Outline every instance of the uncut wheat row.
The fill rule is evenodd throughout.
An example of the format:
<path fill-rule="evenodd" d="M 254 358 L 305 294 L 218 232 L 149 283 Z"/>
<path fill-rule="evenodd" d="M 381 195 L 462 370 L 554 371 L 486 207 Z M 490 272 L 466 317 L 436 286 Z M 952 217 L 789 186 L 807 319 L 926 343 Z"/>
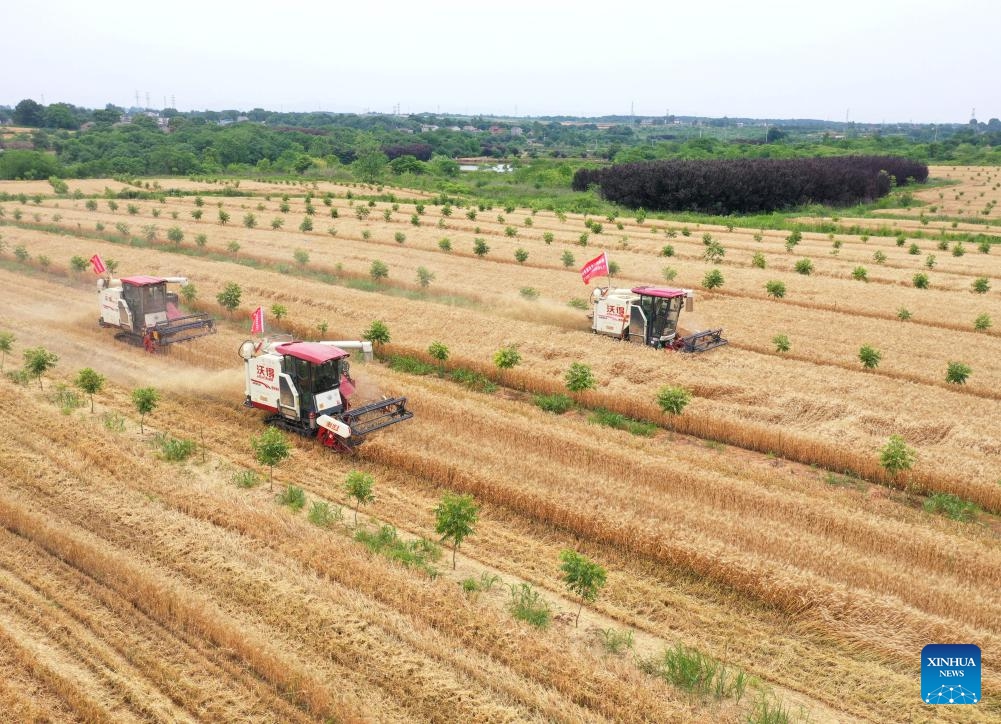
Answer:
<path fill-rule="evenodd" d="M 332 321 L 340 335 L 357 336 L 373 318 L 382 318 L 394 332 L 394 341 L 420 351 L 437 338 L 449 345 L 455 358 L 491 369 L 491 353 L 505 344 L 518 344 L 525 361 L 513 371 L 509 380 L 543 393 L 559 390 L 563 373 L 573 360 L 594 363 L 601 403 L 635 417 L 660 418 L 651 398 L 661 384 L 681 384 L 712 404 L 700 411 L 695 403 L 675 424 L 692 433 L 820 464 L 835 470 L 852 469 L 880 480 L 876 452 L 890 434 L 900 434 L 919 447 L 924 464 L 914 473 L 941 487 L 948 471 L 964 474 L 949 488 L 990 506 L 997 493 L 992 481 L 1000 475 L 996 454 L 999 442 L 979 422 L 993 414 L 994 402 L 874 375 L 838 370 L 833 380 L 830 370 L 809 363 L 726 349 L 699 356 L 671 356 L 578 332 L 553 329 L 533 322 L 494 317 L 489 310 L 458 308 L 386 296 L 296 278 L 293 291 L 281 292 L 280 275 L 214 261 L 177 256 L 144 249 L 124 249 L 108 242 L 87 240 L 88 247 L 108 254 L 126 252 L 131 264 L 159 274 L 185 274 L 199 280 L 202 289 L 220 289 L 231 280 L 240 278 L 249 306 L 274 300 L 285 304 L 302 330 L 324 321 Z M 37 236 L 54 253 L 67 254 L 80 243 L 62 236 Z M 829 390 L 828 400 L 819 404 L 810 390 Z M 956 409 L 948 421 L 938 422 L 940 409 Z M 882 400 L 899 399 L 900 409 L 886 410 Z M 429 313 L 414 315 L 415 304 L 426 308 Z M 788 440 L 800 434 L 817 442 Z M 824 439 L 839 445 L 824 452 Z M 956 468 L 957 450 L 962 452 L 962 467 Z"/>

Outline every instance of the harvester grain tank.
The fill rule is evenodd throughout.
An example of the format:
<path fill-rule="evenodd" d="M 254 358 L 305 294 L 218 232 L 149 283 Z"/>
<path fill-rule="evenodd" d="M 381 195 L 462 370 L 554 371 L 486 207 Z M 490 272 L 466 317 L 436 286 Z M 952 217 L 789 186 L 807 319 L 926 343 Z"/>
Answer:
<path fill-rule="evenodd" d="M 350 452 L 364 441 L 369 434 L 413 417 L 413 413 L 406 409 L 406 397 L 386 398 L 353 408 L 350 401 L 356 386 L 350 374 L 347 349 L 359 350 L 366 361 L 372 358 L 371 341 L 330 341 L 314 342 L 296 341 L 285 335 L 259 341 L 247 340 L 240 345 L 239 354 L 245 363 L 245 406 L 269 412 L 264 423 L 309 437 L 315 437 L 324 445 L 342 452 Z"/>
<path fill-rule="evenodd" d="M 689 312 L 693 311 L 694 295 L 693 290 L 650 286 L 640 286 L 629 289 L 621 288 L 596 288 L 591 295 L 592 308 L 590 314 L 593 332 L 659 348 L 670 349 L 691 353 L 701 352 L 727 344 L 727 340 L 722 337 L 722 329 L 710 329 L 679 337 L 678 325 L 682 309 Z"/>
<path fill-rule="evenodd" d="M 116 338 L 134 345 L 143 345 L 148 351 L 153 352 L 164 346 L 214 333 L 214 321 L 209 315 L 200 313 L 188 314 L 181 312 L 177 294 L 167 290 L 167 283 L 183 285 L 187 283 L 187 277 L 158 277 L 138 275 L 119 279 L 99 278 L 97 284 L 100 314 L 99 321 L 100 326 L 118 328 Z"/>

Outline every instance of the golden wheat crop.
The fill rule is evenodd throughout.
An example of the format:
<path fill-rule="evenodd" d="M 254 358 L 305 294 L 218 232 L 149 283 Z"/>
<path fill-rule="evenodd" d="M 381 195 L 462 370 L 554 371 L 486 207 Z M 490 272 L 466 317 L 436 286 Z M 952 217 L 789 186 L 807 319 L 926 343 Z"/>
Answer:
<path fill-rule="evenodd" d="M 980 401 L 939 387 L 903 385 L 891 378 L 819 367 L 814 364 L 726 350 L 695 358 L 638 350 L 638 360 L 627 366 L 617 358 L 622 345 L 581 332 L 557 329 L 535 322 L 528 302 L 499 317 L 494 307 L 465 309 L 431 304 L 424 315 L 413 315 L 414 302 L 301 279 L 296 280 L 293 293 L 269 282 L 274 273 L 241 268 L 224 271 L 227 264 L 158 253 L 151 250 L 127 249 L 135 267 L 166 274 L 184 273 L 201 280 L 201 287 L 219 288 L 234 278 L 241 278 L 250 305 L 280 295 L 295 319 L 314 324 L 326 318 L 341 335 L 357 336 L 373 317 L 383 318 L 395 332 L 394 338 L 411 350 L 424 348 L 431 339 L 442 338 L 461 362 L 490 368 L 489 356 L 495 348 L 513 342 L 520 343 L 527 362 L 512 372 L 511 379 L 538 391 L 550 392 L 560 387 L 559 377 L 570 361 L 592 360 L 602 385 L 602 403 L 629 415 L 660 419 L 651 395 L 662 383 L 682 384 L 713 404 L 698 415 L 686 415 L 677 421 L 682 430 L 838 470 L 854 470 L 868 477 L 885 480 L 874 453 L 890 434 L 898 433 L 921 445 L 923 464 L 915 473 L 916 484 L 959 493 L 996 508 L 998 492 L 993 482 L 1001 473 L 996 454 L 999 443 L 981 423 L 993 413 L 993 400 Z M 838 395 L 829 395 L 820 415 L 803 416 L 803 408 L 814 404 L 808 389 L 828 389 L 831 373 L 844 380 L 853 376 L 859 381 L 839 387 Z M 56 255 L 66 256 L 80 244 L 64 237 L 49 237 L 45 245 Z M 115 245 L 91 240 L 87 244 L 109 255 L 115 252 Z M 940 409 L 954 409 L 948 423 L 937 422 Z M 906 329 L 899 335 L 901 356 L 909 343 Z M 761 378 L 769 377 L 774 393 L 761 390 Z M 901 406 L 886 410 L 883 400 L 900 399 Z M 789 431 L 787 421 L 795 419 L 798 423 Z M 986 383 L 970 383 L 990 387 L 989 369 Z M 953 399 L 969 400 L 958 406 Z M 567 314 L 559 311 L 557 323 Z M 523 314 L 528 320 L 512 320 Z"/>
<path fill-rule="evenodd" d="M 376 317 L 388 323 L 394 341 L 382 351 L 425 358 L 432 339 L 449 345 L 449 366 L 474 370 L 509 387 L 500 395 L 483 395 L 433 377 L 417 378 L 371 364 L 354 367 L 370 394 L 408 394 L 416 419 L 373 438 L 355 459 L 337 458 L 303 439 L 275 476 L 317 499 L 346 503 L 339 481 L 355 466 L 374 472 L 379 483 L 374 514 L 413 535 L 429 535 L 429 513 L 443 488 L 472 493 L 485 507 L 479 530 L 462 548 L 468 561 L 534 584 L 554 600 L 563 600 L 554 562 L 562 547 L 577 547 L 609 565 L 610 587 L 590 609 L 595 626 L 632 626 L 648 653 L 678 639 L 753 672 L 820 721 L 919 713 L 907 692 L 912 658 L 925 642 L 959 635 L 992 653 L 1001 647 L 997 542 L 978 528 L 914 510 L 893 488 L 952 492 L 998 512 L 1001 441 L 985 422 L 997 413 L 998 334 L 972 332 L 972 319 L 995 299 L 968 291 L 974 276 L 1001 279 L 998 254 L 953 256 L 916 243 L 939 256 L 928 291 L 907 286 L 924 259 L 897 247 L 892 237 L 839 234 L 837 254 L 828 235 L 808 232 L 791 255 L 780 232 L 694 224 L 618 219 L 579 247 L 583 216 L 494 210 L 444 215 L 431 203 L 413 226 L 413 201 L 345 199 L 346 187 L 318 185 L 313 232 L 299 232 L 307 187 L 241 183 L 249 197 L 209 197 L 198 221 L 190 197 L 138 202 L 136 215 L 68 199 L 3 203 L 8 222 L 16 208 L 25 218 L 6 227 L 1 284 L 20 293 L 0 297 L 0 330 L 14 330 L 18 348 L 45 343 L 63 358 L 47 388 L 88 364 L 112 378 L 98 404 L 130 417 L 129 388 L 154 381 L 166 397 L 147 425 L 173 431 L 198 431 L 212 462 L 174 467 L 157 459 L 132 428 L 114 434 L 86 414 L 63 415 L 35 389 L 4 384 L 0 533 L 7 542 L 0 560 L 0 634 L 24 642 L 0 655 L 0 669 L 38 689 L 37 712 L 71 711 L 84 718 L 176 719 L 211 710 L 207 718 L 308 720 L 315 717 L 441 720 L 737 720 L 747 707 L 702 708 L 623 660 L 604 658 L 566 631 L 536 632 L 510 621 L 500 594 L 471 601 L 448 575 L 434 582 L 364 552 L 338 530 L 324 532 L 276 508 L 268 490 L 240 491 L 226 484 L 229 471 L 248 465 L 257 416 L 240 408 L 239 344 L 248 308 L 286 304 L 285 329 L 309 338 L 325 322 L 328 338 L 355 338 Z M 677 356 L 591 336 L 582 312 L 564 305 L 589 291 L 559 257 L 569 249 L 580 263 L 604 247 L 623 267 L 618 284 L 657 283 L 662 265 L 675 266 L 681 285 L 697 287 L 708 265 L 701 258 L 705 231 L 726 245 L 723 290 L 698 296 L 692 327 L 724 326 L 732 346 L 698 357 Z M 117 344 L 94 323 L 92 275 L 70 270 L 69 258 L 97 253 L 120 261 L 120 272 L 189 276 L 200 291 L 199 308 L 220 314 L 213 295 L 231 280 L 244 287 L 243 311 L 221 320 L 219 333 L 154 357 Z M 600 385 L 577 399 L 672 429 L 647 440 L 591 424 L 582 412 L 556 418 L 531 406 L 531 394 L 563 392 L 563 373 L 574 360 L 592 365 Z M 919 452 L 914 472 L 891 479 L 878 464 L 878 449 L 890 434 L 902 434 Z M 684 414 L 668 420 L 652 399 L 662 384 L 683 384 L 696 396 Z M 958 355 L 975 369 L 967 388 L 945 384 L 943 366 Z M 500 375 L 490 357 L 502 345 L 518 344 L 523 364 Z M 854 357 L 863 342 L 885 352 L 879 370 L 863 372 Z M 389 263 L 390 279 L 372 290 L 362 283 L 374 258 Z M 12 711 L 35 711 L 9 686 L 0 692 Z M 767 299 L 762 280 L 785 280 L 786 300 Z M 777 332 L 790 335 L 793 351 L 777 356 L 768 341 Z M 45 598 L 60 602 L 52 617 L 32 619 L 30 613 Z M 238 695 L 219 700 L 198 693 L 201 680 Z M 813 276 L 795 274 L 790 263 L 803 255 L 815 259 Z M 182 228 L 184 255 L 173 253 L 165 229 Z M 154 240 L 131 247 L 116 223 L 140 239 L 155 224 Z M 23 243 L 33 257 L 27 265 L 13 261 L 9 249 Z M 418 266 L 436 274 L 428 291 L 415 281 Z M 849 278 L 859 263 L 870 268 L 869 285 Z M 472 254 L 474 236 L 492 247 L 485 260 Z M 756 250 L 767 256 L 766 271 L 749 264 Z M 866 261 L 877 248 L 889 257 L 882 267 Z M 987 693 L 1001 691 L 1001 681 L 986 673 Z M 278 210 L 281 193 L 291 193 L 289 214 Z M 537 301 L 520 298 L 523 286 L 539 290 Z M 524 266 L 512 257 L 518 246 L 530 251 Z M 895 319 L 901 305 L 913 311 L 912 322 Z M 319 197 L 326 189 L 338 195 L 328 208 Z M 659 257 L 665 243 L 675 246 L 674 258 Z M 219 225 L 215 203 L 232 217 Z"/>

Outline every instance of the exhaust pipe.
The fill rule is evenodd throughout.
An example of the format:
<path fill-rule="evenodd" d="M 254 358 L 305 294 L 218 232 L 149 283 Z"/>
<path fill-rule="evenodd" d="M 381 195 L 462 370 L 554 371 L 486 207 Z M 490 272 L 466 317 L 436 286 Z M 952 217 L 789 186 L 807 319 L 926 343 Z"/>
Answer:
<path fill-rule="evenodd" d="M 346 350 L 356 350 L 362 352 L 363 358 L 366 362 L 372 361 L 373 357 L 373 347 L 371 341 L 321 341 L 319 344 L 335 347 Z"/>

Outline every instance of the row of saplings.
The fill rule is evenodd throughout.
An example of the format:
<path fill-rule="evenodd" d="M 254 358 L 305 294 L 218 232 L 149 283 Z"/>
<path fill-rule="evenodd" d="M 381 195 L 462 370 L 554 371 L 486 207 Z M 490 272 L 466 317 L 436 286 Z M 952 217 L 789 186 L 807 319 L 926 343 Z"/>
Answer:
<path fill-rule="evenodd" d="M 40 346 L 24 350 L 23 355 L 24 361 L 22 369 L 6 373 L 8 378 L 15 383 L 25 384 L 32 379 L 38 380 L 40 390 L 44 389 L 43 380 L 45 374 L 56 367 L 60 357 Z M 106 378 L 91 368 L 87 367 L 79 370 L 73 381 L 73 385 L 89 397 L 91 412 L 94 411 L 94 395 L 102 391 L 106 382 Z M 143 434 L 145 416 L 155 410 L 159 403 L 159 393 L 151 387 L 133 389 L 131 396 L 132 405 L 140 415 L 140 430 Z M 63 385 L 58 385 L 54 400 L 67 415 L 83 404 L 75 394 Z M 16 338 L 12 333 L 0 330 L 0 372 L 3 372 L 7 354 L 11 352 Z M 105 416 L 105 423 L 110 428 L 124 428 L 124 421 L 119 417 Z M 188 450 L 184 457 L 194 450 L 194 443 L 186 446 Z"/>
<path fill-rule="evenodd" d="M 353 503 L 355 539 L 373 551 L 436 576 L 438 571 L 431 565 L 442 555 L 438 545 L 424 538 L 407 541 L 400 538 L 394 527 L 385 524 L 376 533 L 358 528 L 358 514 L 360 506 L 374 502 L 374 477 L 368 473 L 352 469 L 348 474 L 343 485 L 344 492 Z M 441 543 L 452 547 L 452 566 L 456 569 L 456 554 L 462 543 L 474 533 L 479 517 L 479 508 L 472 495 L 446 492 L 434 510 L 435 530 Z M 578 598 L 579 607 L 574 619 L 577 625 L 584 602 L 594 602 L 606 581 L 606 571 L 601 565 L 570 549 L 560 552 L 560 567 L 562 580 L 568 591 Z M 273 468 L 291 455 L 291 445 L 286 435 L 276 428 L 269 428 L 251 440 L 257 462 L 269 468 L 269 485 L 273 485 Z M 517 617 L 539 626 L 546 626 L 552 617 L 549 607 L 528 584 L 512 585 L 511 611 Z M 343 518 L 341 510 L 324 501 L 313 501 L 307 514 L 309 521 L 326 529 Z M 277 495 L 277 501 L 297 512 L 306 506 L 305 490 L 297 486 L 289 485 Z M 472 578 L 462 581 L 463 590 L 471 593 L 489 589 L 498 578 L 485 574 L 478 579 Z M 245 470 L 234 475 L 234 482 L 241 487 L 252 487 L 259 482 L 253 471 Z"/>
<path fill-rule="evenodd" d="M 956 361 L 951 361 L 947 363 L 945 379 L 948 383 L 959 385 L 965 384 L 968 378 L 972 373 L 972 368 L 967 364 Z M 872 370 L 878 367 L 883 358 L 883 352 L 867 344 L 860 347 L 858 354 L 859 361 L 864 369 Z M 780 334 L 773 337 L 772 340 L 777 352 L 783 353 L 791 351 L 791 343 L 787 335 Z"/>
<path fill-rule="evenodd" d="M 660 388 L 656 396 L 657 403 L 664 413 L 670 415 L 680 415 L 692 399 L 691 393 L 682 387 L 666 385 Z M 575 394 L 597 390 L 597 381 L 591 368 L 585 364 L 576 362 L 571 364 L 564 378 L 567 390 Z M 494 352 L 492 360 L 502 381 L 505 372 L 521 364 L 523 358 L 516 345 L 510 344 Z M 574 400 L 562 394 L 549 395 L 537 395 L 535 401 L 538 406 L 550 412 L 564 413 L 574 406 Z M 391 339 L 388 326 L 380 320 L 374 320 L 361 336 L 377 346 L 389 343 Z M 436 361 L 438 376 L 444 376 L 445 364 L 450 358 L 450 349 L 439 341 L 433 341 L 427 349 L 428 356 Z M 401 369 L 421 374 L 425 371 L 419 361 L 407 357 L 408 364 Z M 402 368 L 397 364 L 402 358 L 397 357 L 390 360 L 390 367 Z"/>
<path fill-rule="evenodd" d="M 917 460 L 917 454 L 900 435 L 891 435 L 887 442 L 879 451 L 879 461 L 882 468 L 895 480 L 912 469 Z M 925 510 L 933 513 L 945 511 L 949 517 L 968 521 L 974 518 L 978 508 L 974 504 L 947 493 L 932 493 L 924 505 Z M 657 428 L 655 425 L 632 419 L 598 408 L 589 418 L 591 422 L 623 429 L 638 435 L 652 435 Z M 657 406 L 670 418 L 681 414 L 693 398 L 691 392 L 682 387 L 666 385 L 659 389 L 656 398 Z M 564 375 L 565 387 L 571 394 L 597 390 L 597 380 L 591 368 L 585 364 L 574 361 Z M 564 414 L 576 406 L 575 400 L 565 394 L 534 395 L 534 403 L 543 410 L 557 414 Z M 494 353 L 493 361 L 500 375 L 521 363 L 522 359 L 516 346 L 510 344 Z M 392 357 L 389 365 L 395 369 L 416 374 L 425 374 L 434 369 L 413 358 Z M 384 322 L 375 319 L 362 336 L 377 345 L 387 343 L 391 340 L 389 330 Z M 439 376 L 444 376 L 445 364 L 451 355 L 448 347 L 436 340 L 427 349 L 428 356 L 437 362 L 436 370 Z M 962 362 L 949 362 L 946 375 L 947 383 L 963 385 L 971 373 L 971 368 Z M 859 350 L 859 361 L 865 369 L 875 369 L 882 358 L 882 353 L 867 344 Z M 788 352 L 791 346 L 787 335 L 778 335 L 772 339 L 779 352 Z M 961 509 L 961 515 L 953 515 L 948 509 Z"/>
<path fill-rule="evenodd" d="M 24 350 L 24 367 L 20 370 L 6 374 L 14 381 L 23 384 L 30 379 L 37 379 L 41 390 L 43 374 L 55 367 L 59 357 L 41 346 Z M 894 478 L 912 468 L 916 461 L 916 454 L 899 435 L 892 435 L 880 452 L 880 465 Z M 288 444 L 278 430 L 270 429 L 253 441 L 259 461 L 272 467 L 288 455 Z M 691 392 L 680 387 L 664 386 L 659 390 L 656 402 L 663 412 L 671 416 L 680 415 L 691 400 Z M 596 380 L 589 366 L 573 362 L 565 375 L 565 384 L 569 392 L 582 392 L 596 389 Z M 182 460 L 194 453 L 195 442 L 161 434 L 155 439 L 167 460 Z M 153 387 L 132 390 L 131 403 L 140 416 L 140 433 L 144 432 L 144 416 L 154 411 L 159 402 L 159 394 Z M 102 390 L 106 379 L 91 368 L 82 368 L 74 380 L 74 385 L 89 396 L 93 413 L 93 396 Z M 536 395 L 535 404 L 548 411 L 560 414 L 575 406 L 571 397 L 556 395 Z M 516 347 L 509 346 L 495 352 L 493 361 L 501 373 L 518 365 L 522 359 Z M 643 424 L 626 418 L 610 420 L 606 416 L 595 415 L 593 421 L 626 429 L 637 434 L 649 434 Z M 949 362 L 946 380 L 954 384 L 964 384 L 971 371 L 964 363 Z M 879 351 L 865 344 L 859 351 L 860 363 L 867 369 L 874 369 L 883 357 Z M 379 343 L 389 342 L 389 331 L 384 323 L 376 320 L 364 334 L 364 338 Z M 439 341 L 429 345 L 428 354 L 438 362 L 440 375 L 449 356 L 449 349 Z M 14 334 L 0 330 L 0 374 L 15 340 Z M 59 388 L 56 401 L 67 414 L 80 405 L 72 393 Z M 105 415 L 105 427 L 121 432 L 125 421 L 118 415 Z M 330 513 L 321 502 L 310 513 L 310 519 L 325 520 Z M 301 489 L 292 486 L 282 495 L 291 496 L 282 502 L 292 502 L 302 495 L 302 508 L 305 502 Z M 256 476 L 248 471 L 239 477 L 237 483 L 249 488 L 256 483 Z M 780 351 L 789 351 L 788 339 L 779 334 L 774 340 Z M 411 560 L 433 571 L 421 555 L 413 555 Z M 389 541 L 379 539 L 383 543 L 398 544 L 394 533 Z M 951 500 L 955 497 L 948 493 L 949 502 L 965 502 Z M 930 512 L 937 512 L 933 507 L 926 506 Z"/>
<path fill-rule="evenodd" d="M 636 659 L 637 666 L 645 673 L 660 678 L 703 699 L 732 699 L 739 704 L 749 684 L 758 690 L 759 698 L 748 721 L 762 721 L 788 720 L 788 712 L 767 688 L 740 668 L 729 665 L 693 648 L 678 643 L 659 654 Z M 442 556 L 438 544 L 425 538 L 403 540 L 392 525 L 383 525 L 374 531 L 357 526 L 360 506 L 375 502 L 375 480 L 371 474 L 352 469 L 347 475 L 342 488 L 354 507 L 354 538 L 370 550 L 435 577 L 439 572 L 431 565 Z M 434 509 L 435 529 L 441 543 L 451 545 L 453 570 L 456 566 L 456 554 L 462 543 L 475 533 L 480 510 L 472 495 L 446 492 Z M 565 549 L 559 553 L 560 578 L 569 593 L 577 599 L 578 611 L 571 615 L 577 627 L 584 604 L 595 602 L 607 581 L 606 568 L 577 551 Z M 529 583 L 508 584 L 510 592 L 509 612 L 516 618 L 541 628 L 547 627 L 554 618 L 548 602 Z M 269 486 L 273 486 L 273 468 L 291 455 L 291 444 L 285 434 L 274 428 L 268 428 L 250 440 L 257 462 L 269 468 Z M 342 509 L 325 501 L 313 500 L 307 512 L 308 521 L 319 527 L 328 528 L 343 520 Z M 599 642 L 609 653 L 618 654 L 633 647 L 633 632 L 608 628 L 596 630 Z M 470 577 L 461 581 L 462 590 L 472 597 L 490 590 L 500 577 L 485 571 L 478 577 Z M 156 409 L 160 397 L 152 387 L 133 390 L 131 400 L 142 417 Z M 307 507 L 305 491 L 297 486 L 289 485 L 277 495 L 277 501 L 297 512 Z M 94 394 L 103 387 L 104 377 L 86 367 L 78 376 L 75 384 Z M 261 480 L 254 471 L 244 469 L 233 475 L 233 482 L 240 487 L 255 487 Z M 183 460 L 194 450 L 194 443 L 181 455 L 173 455 L 163 441 L 171 439 L 161 434 L 155 440 L 167 460 Z"/>
<path fill-rule="evenodd" d="M 788 712 L 767 688 L 740 668 L 731 666 L 697 650 L 679 643 L 650 658 L 636 658 L 636 664 L 645 673 L 658 677 L 703 699 L 732 699 L 739 704 L 749 684 L 759 691 L 759 696 L 748 722 L 788 721 Z M 425 538 L 402 540 L 392 525 L 383 525 L 375 532 L 358 526 L 359 507 L 374 502 L 375 477 L 363 471 L 353 470 L 347 474 L 342 489 L 354 505 L 354 539 L 375 552 L 436 577 L 437 571 L 431 564 L 442 555 L 437 544 Z M 453 570 L 456 566 L 456 554 L 461 544 L 475 533 L 480 510 L 472 495 L 446 492 L 434 509 L 435 529 L 441 543 L 451 545 Z M 560 578 L 569 593 L 577 599 L 578 609 L 572 616 L 576 628 L 584 605 L 596 601 L 607 580 L 606 568 L 577 551 L 565 549 L 559 553 Z M 508 584 L 510 592 L 509 612 L 516 618 L 541 628 L 547 627 L 553 619 L 552 611 L 540 593 L 527 583 Z M 291 455 L 291 445 L 280 429 L 268 428 L 251 440 L 257 462 L 269 468 L 269 484 L 273 484 L 273 468 Z M 597 631 L 600 643 L 609 653 L 618 654 L 633 647 L 633 633 L 608 627 Z M 327 529 L 343 519 L 341 510 L 324 501 L 313 501 L 306 516 L 313 524 Z M 462 589 L 472 597 L 490 590 L 500 577 L 485 571 L 479 576 L 461 580 Z M 277 497 L 278 502 L 298 512 L 306 507 L 306 495 L 302 488 L 289 484 Z M 260 481 L 254 471 L 244 470 L 233 477 L 240 487 L 252 487 Z"/>

